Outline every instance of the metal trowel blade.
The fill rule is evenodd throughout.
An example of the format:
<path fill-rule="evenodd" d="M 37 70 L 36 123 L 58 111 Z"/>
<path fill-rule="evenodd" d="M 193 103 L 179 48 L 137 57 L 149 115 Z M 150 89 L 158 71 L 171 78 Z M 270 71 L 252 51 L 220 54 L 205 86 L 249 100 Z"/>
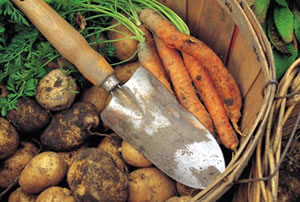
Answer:
<path fill-rule="evenodd" d="M 112 91 L 112 98 L 109 104 L 101 114 L 101 118 L 105 124 L 141 153 L 163 172 L 175 180 L 183 184 L 193 188 L 203 189 L 207 186 L 220 174 L 225 170 L 225 164 L 223 154 L 218 144 L 210 132 L 190 113 L 183 108 L 176 99 L 149 71 L 140 66 L 128 82 Z"/>

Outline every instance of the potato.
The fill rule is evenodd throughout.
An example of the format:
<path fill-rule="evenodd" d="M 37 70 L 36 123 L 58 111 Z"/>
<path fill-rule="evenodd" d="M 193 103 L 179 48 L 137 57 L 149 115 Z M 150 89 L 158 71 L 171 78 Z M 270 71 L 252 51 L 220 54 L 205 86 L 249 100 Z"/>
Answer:
<path fill-rule="evenodd" d="M 128 142 L 124 141 L 122 143 L 122 156 L 125 162 L 130 165 L 137 167 L 150 167 L 153 165 L 151 161 L 150 161 L 145 157 L 141 153 L 131 146 Z"/>
<path fill-rule="evenodd" d="M 35 202 L 35 201 L 37 197 L 37 195 L 29 194 L 23 191 L 21 187 L 18 188 L 9 195 L 8 202 Z"/>
<path fill-rule="evenodd" d="M 90 128 L 98 126 L 100 121 L 99 114 L 93 104 L 85 102 L 77 102 L 68 110 L 57 114 L 53 117 L 50 123 L 40 136 L 41 143 L 47 148 L 51 150 L 58 151 L 67 151 L 79 146 L 87 139 L 90 134 L 88 131 Z"/>
<path fill-rule="evenodd" d="M 47 151 L 49 152 L 44 152 L 37 155 L 33 158 L 30 161 L 25 167 L 21 173 L 19 180 L 19 184 L 24 191 L 31 194 L 38 193 L 51 186 L 54 186 L 61 182 L 65 176 L 67 171 L 67 166 L 63 159 L 56 153 Z"/>
<path fill-rule="evenodd" d="M 92 86 L 84 90 L 81 99 L 81 101 L 88 102 L 95 105 L 99 114 L 103 111 L 106 105 L 106 101 L 108 96 L 108 94 L 103 88 L 96 86 Z"/>
<path fill-rule="evenodd" d="M 57 152 L 57 154 L 58 154 L 62 157 L 66 164 L 68 168 L 70 167 L 74 159 L 78 154 L 80 151 L 88 147 L 86 146 L 88 145 L 84 144 L 82 145 L 78 148 L 74 149 L 70 151 L 62 152 Z"/>
<path fill-rule="evenodd" d="M 53 186 L 46 189 L 38 195 L 38 196 L 35 202 L 75 202 L 75 200 L 70 190 L 66 188 L 55 186 Z"/>
<path fill-rule="evenodd" d="M 8 157 L 14 153 L 16 151 L 20 141 L 19 136 L 17 132 L 13 126 L 5 119 L 1 117 L 0 118 L 0 159 L 4 159 Z"/>
<path fill-rule="evenodd" d="M 17 150 L 13 155 L 6 159 L 2 162 L 0 162 L 0 186 L 1 188 L 5 188 L 12 184 L 15 180 L 17 176 L 19 176 L 21 172 L 30 160 L 38 153 L 38 149 L 33 143 L 25 141 L 21 141 L 19 148 Z"/>
<path fill-rule="evenodd" d="M 67 181 L 69 186 L 72 191 L 74 196 L 77 201 L 97 201 L 101 202 L 118 201 L 126 201 L 128 193 L 128 180 L 126 175 L 119 169 L 114 161 L 110 155 L 102 150 L 95 148 L 88 148 L 83 150 L 77 155 L 68 171 L 67 176 Z"/>
<path fill-rule="evenodd" d="M 18 100 L 18 108 L 17 110 L 13 110 L 7 113 L 6 117 L 16 128 L 16 129 L 27 132 L 31 132 L 39 130 L 43 128 L 49 123 L 50 119 L 50 115 L 47 110 L 46 110 L 39 105 L 35 100 L 27 98 L 23 98 Z"/>
<path fill-rule="evenodd" d="M 76 96 L 76 94 L 77 86 L 75 81 L 72 77 L 68 76 L 67 76 L 59 69 L 55 69 L 48 73 L 45 77 L 40 80 L 36 88 L 36 93 L 35 97 L 37 101 L 40 105 L 46 109 L 53 111 L 60 111 L 68 108 L 73 102 Z"/>
<path fill-rule="evenodd" d="M 122 61 L 123 60 L 127 59 L 133 56 L 137 50 L 137 47 L 138 41 L 137 41 L 133 39 L 123 39 L 134 36 L 134 34 L 123 25 L 120 24 L 114 27 L 113 28 L 113 29 L 108 32 L 108 36 L 109 40 L 118 40 L 111 43 L 115 48 L 117 58 Z M 119 23 L 117 20 L 113 20 L 111 24 L 111 26 L 113 26 Z M 129 61 L 134 61 L 137 57 L 137 55 L 136 55 Z"/>
<path fill-rule="evenodd" d="M 101 49 L 105 47 L 105 42 L 102 41 L 108 40 L 107 39 L 104 33 L 102 31 L 99 36 L 94 35 L 90 37 L 91 47 L 96 50 Z"/>
<path fill-rule="evenodd" d="M 188 202 L 193 198 L 190 196 L 183 196 L 179 197 L 176 196 L 172 197 L 165 201 L 168 202 Z"/>
<path fill-rule="evenodd" d="M 123 84 L 127 82 L 131 77 L 137 69 L 139 67 L 141 67 L 141 63 L 139 61 L 135 61 L 135 62 L 124 63 L 124 64 L 116 66 L 114 69 L 116 77 L 121 81 L 121 84 Z"/>
<path fill-rule="evenodd" d="M 105 137 L 100 143 L 97 148 L 109 153 L 114 160 L 117 165 L 118 168 L 125 173 L 128 173 L 128 171 L 127 167 L 125 163 L 121 157 L 120 151 L 119 151 L 121 148 L 122 139 L 114 133 L 110 134 L 110 135 Z"/>
<path fill-rule="evenodd" d="M 149 168 L 140 168 L 131 172 L 128 177 L 129 181 L 129 197 L 128 201 L 131 202 L 152 201 L 159 202 L 163 202 L 173 196 L 175 196 L 176 192 L 175 182 L 155 167 Z"/>

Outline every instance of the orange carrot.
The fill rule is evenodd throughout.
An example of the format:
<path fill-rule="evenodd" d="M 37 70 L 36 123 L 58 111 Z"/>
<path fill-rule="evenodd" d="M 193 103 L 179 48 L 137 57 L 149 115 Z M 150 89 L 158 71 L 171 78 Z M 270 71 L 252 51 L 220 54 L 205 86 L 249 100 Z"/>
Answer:
<path fill-rule="evenodd" d="M 224 105 L 221 98 L 216 89 L 208 72 L 200 62 L 193 57 L 182 51 L 183 56 L 185 65 L 199 94 L 209 113 L 216 129 L 217 133 L 220 138 L 222 143 L 226 148 L 234 150 L 239 142 L 238 138 L 229 121 L 229 119 L 226 113 Z"/>
<path fill-rule="evenodd" d="M 202 104 L 197 96 L 193 86 L 192 81 L 188 72 L 180 55 L 177 50 L 169 48 L 159 38 L 155 38 L 155 41 L 158 52 L 161 59 L 173 85 L 176 95 L 180 103 L 190 112 L 212 133 L 214 133 L 213 127 L 213 123 L 210 117 L 203 104 Z"/>
<path fill-rule="evenodd" d="M 169 82 L 166 76 L 166 73 L 164 69 L 160 59 L 157 52 L 154 48 L 155 48 L 155 45 L 153 41 L 153 37 L 152 37 L 150 32 L 144 27 L 142 30 L 145 34 L 146 38 L 146 42 L 139 42 L 138 47 L 138 59 L 142 66 L 149 70 L 169 91 L 173 94 L 173 91 Z"/>
<path fill-rule="evenodd" d="M 157 51 L 153 36 L 152 35 L 148 29 L 143 25 L 140 25 L 139 27 L 143 32 L 145 36 L 147 46 L 148 46 L 152 53 L 152 55 L 157 63 L 157 64 L 162 72 L 165 78 L 168 79 L 168 75 L 167 74 L 160 58 Z"/>
<path fill-rule="evenodd" d="M 146 8 L 141 11 L 140 15 L 140 19 L 142 23 L 144 23 L 147 28 L 151 30 L 153 34 L 160 38 L 167 46 L 171 48 L 175 48 L 183 52 L 185 52 L 194 57 L 201 62 L 208 71 L 213 81 L 216 88 L 222 99 L 225 106 L 226 111 L 232 122 L 236 126 L 239 119 L 240 119 L 241 115 L 242 98 L 238 87 L 235 81 L 232 76 L 224 65 L 219 57 L 215 54 L 213 50 L 209 48 L 206 44 L 192 36 L 180 32 L 165 18 L 159 14 L 155 11 Z"/>

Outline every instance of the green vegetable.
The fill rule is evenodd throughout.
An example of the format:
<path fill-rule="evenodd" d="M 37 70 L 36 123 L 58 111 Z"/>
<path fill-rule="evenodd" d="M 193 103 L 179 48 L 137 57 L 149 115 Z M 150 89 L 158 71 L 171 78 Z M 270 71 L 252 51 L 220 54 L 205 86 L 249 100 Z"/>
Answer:
<path fill-rule="evenodd" d="M 275 2 L 277 2 L 280 6 L 287 7 L 288 7 L 288 4 L 286 0 L 275 0 Z"/>
<path fill-rule="evenodd" d="M 294 19 L 293 14 L 288 7 L 276 7 L 274 10 L 274 23 L 277 30 L 284 42 L 288 44 L 288 43 L 292 42 L 293 38 L 293 31 Z"/>
<path fill-rule="evenodd" d="M 294 16 L 294 33 L 299 43 L 300 41 L 300 11 L 297 9 L 296 8 L 293 12 Z"/>
<path fill-rule="evenodd" d="M 276 71 L 276 78 L 278 81 L 282 77 L 285 72 L 290 66 L 298 57 L 298 49 L 295 49 L 293 44 L 292 43 L 288 45 L 287 44 L 287 48 L 292 55 L 290 56 L 282 55 L 279 51 L 275 50 L 273 50 L 274 59 Z"/>
<path fill-rule="evenodd" d="M 272 15 L 269 15 L 267 19 L 267 34 L 269 38 L 270 41 L 275 48 L 282 53 L 287 55 L 290 56 L 291 54 L 286 47 L 286 45 L 281 39 L 274 25 L 274 24 L 273 20 Z"/>
<path fill-rule="evenodd" d="M 252 5 L 252 9 L 256 16 L 259 22 L 263 25 L 265 21 L 267 14 L 268 9 L 270 4 L 270 0 L 256 0 L 254 4 Z"/>

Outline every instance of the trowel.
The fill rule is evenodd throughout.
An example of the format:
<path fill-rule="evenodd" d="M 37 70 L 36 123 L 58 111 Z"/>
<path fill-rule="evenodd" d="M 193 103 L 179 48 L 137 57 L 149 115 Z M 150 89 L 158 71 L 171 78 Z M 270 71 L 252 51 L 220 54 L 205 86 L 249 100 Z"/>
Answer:
<path fill-rule="evenodd" d="M 90 47 L 84 37 L 61 17 L 58 13 L 42 0 L 12 0 L 47 39 L 64 57 L 74 64 L 85 77 L 87 79 L 95 85 L 103 87 L 106 91 L 112 93 L 112 98 L 109 104 L 101 114 L 101 118 L 104 124 L 110 128 L 140 152 L 157 167 L 166 174 L 175 180 L 183 184 L 193 188 L 203 189 L 207 186 L 220 174 L 225 170 L 225 164 L 223 154 L 217 142 L 209 131 L 190 113 L 183 108 L 176 99 L 149 71 L 142 67 L 139 67 L 128 82 L 121 86 L 117 78 L 115 77 L 113 69 L 105 59 L 100 54 Z"/>

